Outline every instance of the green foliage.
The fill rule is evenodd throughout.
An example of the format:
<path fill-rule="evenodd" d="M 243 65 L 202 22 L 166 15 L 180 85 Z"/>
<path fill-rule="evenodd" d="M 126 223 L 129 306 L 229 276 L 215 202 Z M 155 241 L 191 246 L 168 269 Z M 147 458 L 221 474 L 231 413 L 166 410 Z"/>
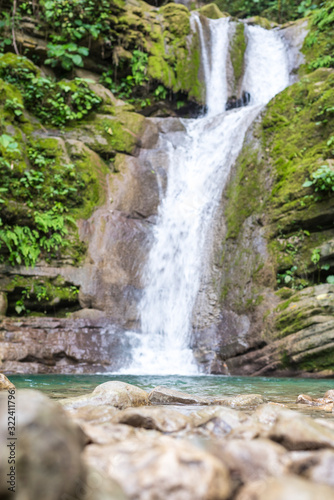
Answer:
<path fill-rule="evenodd" d="M 215 2 L 221 11 L 226 11 L 232 15 L 241 18 L 245 18 L 253 16 L 261 16 L 280 23 L 306 16 L 313 12 L 317 7 L 320 2 L 317 0 L 288 0 L 290 1 L 282 0 L 216 0 Z"/>
<path fill-rule="evenodd" d="M 12 20 L 9 12 L 7 12 L 3 11 L 0 15 L 0 54 L 4 52 L 6 48 L 12 44 L 12 38 L 10 34 L 10 29 L 12 24 Z"/>
<path fill-rule="evenodd" d="M 308 66 L 309 71 L 323 67 L 334 67 L 334 55 L 333 57 L 334 47 L 333 33 L 334 25 L 334 0 L 329 0 L 320 3 L 320 8 L 315 11 L 313 17 L 311 30 L 306 38 L 304 46 L 309 61 Z"/>
<path fill-rule="evenodd" d="M 20 151 L 18 147 L 18 144 L 13 137 L 8 135 L 9 134 L 2 134 L 0 137 L 0 148 L 7 153 L 20 153 Z"/>
<path fill-rule="evenodd" d="M 129 66 L 131 73 L 125 77 L 123 77 L 119 83 L 116 83 L 111 69 L 103 73 L 100 82 L 122 99 L 126 99 L 132 103 L 134 99 L 133 94 L 139 87 L 143 87 L 148 82 L 147 71 L 148 54 L 138 50 L 134 50 Z"/>
<path fill-rule="evenodd" d="M 292 266 L 291 268 L 287 270 L 283 273 L 278 273 L 277 276 L 277 285 L 281 287 L 285 287 L 286 286 L 295 290 L 300 290 L 308 286 L 308 282 L 304 279 L 300 279 L 297 272 L 298 271 L 298 267 L 296 266 Z"/>
<path fill-rule="evenodd" d="M 28 156 L 31 167 L 21 172 L 16 166 L 15 160 L 10 162 L 5 159 L 11 146 L 15 149 L 16 144 L 12 137 L 4 134 L 0 138 L 3 155 L 0 159 L 1 196 L 0 201 L 6 208 L 3 212 L 3 219 L 0 223 L 0 261 L 7 261 L 13 265 L 19 265 L 34 266 L 41 255 L 48 259 L 54 258 L 60 250 L 68 245 L 69 226 L 74 223 L 74 219 L 67 214 L 69 209 L 80 206 L 84 192 L 87 188 L 87 184 L 84 180 L 84 174 L 76 170 L 75 165 L 71 164 L 64 165 L 60 171 L 54 157 L 47 155 L 43 148 L 31 145 L 28 149 Z M 12 220 L 12 215 L 9 208 L 13 202 L 25 206 L 25 223 L 19 224 Z"/>
<path fill-rule="evenodd" d="M 311 260 L 316 266 L 319 263 L 320 259 L 320 249 L 317 248 L 313 250 L 311 256 Z"/>
<path fill-rule="evenodd" d="M 20 120 L 23 114 L 24 108 L 24 106 L 19 102 L 17 98 L 12 98 L 14 99 L 6 99 L 4 109 L 12 111 L 15 117 L 15 119 Z"/>
<path fill-rule="evenodd" d="M 71 43 L 60 45 L 61 44 L 56 45 L 50 44 L 47 45 L 47 54 L 48 58 L 45 60 L 45 64 L 51 65 L 53 67 L 60 65 L 67 71 L 72 70 L 74 66 L 82 67 L 84 66 L 82 56 L 89 56 L 89 50 L 85 47 L 79 47 L 76 43 L 71 42 Z"/>
<path fill-rule="evenodd" d="M 53 26 L 55 32 L 52 36 L 53 41 L 58 42 L 81 40 L 90 37 L 97 39 L 99 35 L 109 36 L 110 28 L 115 19 L 115 15 L 120 15 L 124 11 L 122 7 L 124 1 L 118 0 L 111 1 L 107 0 L 47 0 L 44 4 L 44 16 L 46 21 Z"/>
<path fill-rule="evenodd" d="M 155 89 L 154 94 L 155 98 L 159 100 L 162 99 L 164 99 L 163 100 L 167 98 L 168 90 L 162 85 L 157 85 L 159 86 Z"/>
<path fill-rule="evenodd" d="M 315 192 L 319 192 L 331 193 L 334 189 L 334 169 L 327 165 L 323 165 L 312 174 L 311 173 L 311 178 L 306 180 L 303 185 L 303 187 L 313 187 Z"/>
<path fill-rule="evenodd" d="M 26 66 L 24 57 L 21 62 L 19 60 L 16 66 L 7 65 L 5 60 L 0 62 L 0 77 L 19 88 L 22 94 L 26 108 L 37 116 L 43 123 L 55 126 L 61 127 L 74 120 L 80 120 L 103 101 L 89 89 L 87 81 L 77 78 L 69 82 L 65 81 L 54 82 L 49 78 L 43 77 L 30 70 Z"/>

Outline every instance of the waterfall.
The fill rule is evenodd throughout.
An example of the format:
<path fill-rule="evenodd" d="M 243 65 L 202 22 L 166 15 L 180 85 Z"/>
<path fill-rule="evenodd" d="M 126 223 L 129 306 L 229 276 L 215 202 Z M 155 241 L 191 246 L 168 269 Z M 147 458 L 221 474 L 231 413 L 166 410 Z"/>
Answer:
<path fill-rule="evenodd" d="M 158 219 L 153 232 L 153 243 L 143 275 L 145 287 L 139 307 L 141 323 L 141 334 L 131 334 L 133 363 L 122 373 L 145 374 L 197 374 L 198 370 L 189 346 L 192 330 L 192 313 L 200 285 L 205 240 L 209 233 L 214 213 L 217 208 L 230 171 L 240 152 L 246 132 L 265 104 L 289 84 L 288 63 L 284 44 L 277 32 L 265 30 L 257 26 L 244 26 L 248 44 L 245 55 L 245 73 L 241 89 L 251 93 L 251 102 L 249 106 L 225 112 L 227 92 L 226 65 L 229 41 L 229 19 L 207 20 L 206 31 L 210 33 L 206 40 L 200 16 L 196 13 L 191 18 L 192 29 L 197 31 L 200 40 L 202 64 L 205 79 L 207 112 L 205 116 L 195 119 L 181 120 L 186 130 L 181 146 L 168 145 L 169 157 L 168 182 L 167 190 L 159 208 Z"/>

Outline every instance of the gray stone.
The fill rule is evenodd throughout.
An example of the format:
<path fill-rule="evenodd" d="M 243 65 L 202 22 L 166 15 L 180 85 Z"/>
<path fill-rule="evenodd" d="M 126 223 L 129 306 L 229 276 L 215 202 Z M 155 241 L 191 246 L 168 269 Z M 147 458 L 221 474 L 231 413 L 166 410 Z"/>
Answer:
<path fill-rule="evenodd" d="M 98 468 L 120 484 L 131 500 L 223 500 L 229 498 L 231 491 L 231 484 L 226 467 L 216 458 L 184 441 L 179 441 L 166 436 L 150 437 L 145 434 L 142 438 L 128 439 L 120 443 L 110 446 L 91 445 L 85 448 L 84 457 L 87 464 Z"/>
<path fill-rule="evenodd" d="M 195 395 L 189 394 L 162 386 L 158 386 L 152 390 L 149 394 L 149 401 L 153 404 L 168 404 L 199 405 L 205 405 L 209 404 L 207 399 Z"/>
<path fill-rule="evenodd" d="M 85 473 L 81 457 L 81 452 L 84 443 L 83 436 L 78 427 L 70 421 L 61 407 L 38 391 L 28 390 L 18 390 L 15 397 L 17 426 L 16 433 L 16 478 L 17 498 L 39 500 L 58 500 L 62 498 L 77 498 L 76 493 L 77 489 L 85 480 Z M 0 394 L 0 418 L 1 432 L 2 436 L 7 436 L 7 394 Z M 8 472 L 8 457 L 9 447 L 0 446 L 0 477 L 5 479 Z M 0 496 L 8 499 L 8 485 L 3 480 L 0 484 Z"/>
<path fill-rule="evenodd" d="M 242 489 L 235 498 L 235 500 L 320 500 L 334 500 L 334 494 L 333 489 L 326 485 L 315 484 L 309 481 L 293 476 L 287 476 L 283 478 L 271 478 L 265 481 L 258 481 L 250 483 L 243 488 Z"/>
<path fill-rule="evenodd" d="M 115 417 L 119 423 L 126 424 L 135 427 L 140 427 L 146 429 L 154 429 L 166 433 L 179 431 L 190 425 L 190 418 L 181 413 L 169 408 L 147 408 L 128 408 L 122 411 Z"/>
<path fill-rule="evenodd" d="M 310 418 L 302 416 L 298 418 L 293 418 L 287 413 L 281 413 L 279 414 L 275 423 L 268 431 L 268 437 L 280 443 L 289 450 L 309 450 L 329 447 L 330 448 L 334 448 L 334 432 L 331 430 L 319 424 Z"/>
<path fill-rule="evenodd" d="M 230 471 L 234 478 L 238 478 L 242 483 L 246 483 L 272 476 L 283 476 L 286 472 L 286 462 L 285 457 L 287 453 L 284 447 L 267 439 L 246 440 L 234 439 L 224 443 L 218 443 L 213 447 L 212 451 L 226 466 Z"/>
<path fill-rule="evenodd" d="M 62 405 L 67 409 L 72 409 L 83 407 L 89 405 L 97 406 L 104 405 L 109 405 L 119 409 L 123 409 L 132 406 L 138 406 L 147 405 L 149 402 L 147 392 L 133 385 L 117 381 L 108 381 L 96 387 L 93 392 L 87 395 L 63 399 L 58 401 Z"/>

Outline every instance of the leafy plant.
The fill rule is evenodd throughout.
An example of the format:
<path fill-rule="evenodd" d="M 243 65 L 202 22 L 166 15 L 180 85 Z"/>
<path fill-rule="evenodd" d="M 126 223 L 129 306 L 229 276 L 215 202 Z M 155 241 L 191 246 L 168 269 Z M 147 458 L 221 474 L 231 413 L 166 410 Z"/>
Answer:
<path fill-rule="evenodd" d="M 13 112 L 15 116 L 16 119 L 19 119 L 23 114 L 24 109 L 23 105 L 19 102 L 17 98 L 12 98 L 14 99 L 6 99 L 4 108 L 6 109 L 4 110 L 9 110 Z"/>
<path fill-rule="evenodd" d="M 30 311 L 26 309 L 25 303 L 25 299 L 29 299 L 30 297 L 30 293 L 29 289 L 25 288 L 26 289 L 23 289 L 21 294 L 21 298 L 16 301 L 15 310 L 18 315 L 22 314 L 26 314 L 30 312 Z"/>
<path fill-rule="evenodd" d="M 20 153 L 20 151 L 18 147 L 18 144 L 13 137 L 7 134 L 2 134 L 0 137 L 0 147 L 2 147 L 6 153 Z"/>
<path fill-rule="evenodd" d="M 334 170 L 330 166 L 326 165 L 322 165 L 321 167 L 311 174 L 311 178 L 306 180 L 303 185 L 303 187 L 313 187 L 316 192 L 326 192 L 328 193 L 334 191 Z"/>
<path fill-rule="evenodd" d="M 68 71 L 72 70 L 74 66 L 82 67 L 84 66 L 82 56 L 89 56 L 89 49 L 85 47 L 81 47 L 76 44 L 72 42 L 67 44 L 59 45 L 54 45 L 49 43 L 47 46 L 47 54 L 48 58 L 45 60 L 45 64 L 52 65 L 50 66 L 55 67 L 60 64 L 62 68 Z"/>
<path fill-rule="evenodd" d="M 163 85 L 158 85 L 154 92 L 154 96 L 158 99 L 166 99 L 168 91 Z"/>
<path fill-rule="evenodd" d="M 59 81 L 55 82 L 48 78 L 37 75 L 27 69 L 24 65 L 19 64 L 14 68 L 4 64 L 0 66 L 0 77 L 6 81 L 15 85 L 19 88 L 22 94 L 26 108 L 34 113 L 43 123 L 61 127 L 73 120 L 80 120 L 101 103 L 102 99 L 89 89 L 87 80 L 76 78 L 70 82 Z"/>

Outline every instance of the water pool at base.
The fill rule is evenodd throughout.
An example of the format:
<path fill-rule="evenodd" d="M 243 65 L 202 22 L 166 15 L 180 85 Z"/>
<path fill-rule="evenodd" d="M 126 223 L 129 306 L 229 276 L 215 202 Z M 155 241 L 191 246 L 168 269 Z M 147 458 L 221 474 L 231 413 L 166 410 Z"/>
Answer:
<path fill-rule="evenodd" d="M 218 395 L 230 396 L 240 394 L 260 394 L 270 401 L 283 404 L 306 413 L 311 413 L 315 417 L 323 416 L 334 419 L 334 415 L 329 413 L 302 405 L 295 405 L 296 398 L 300 394 L 308 394 L 314 397 L 321 397 L 328 389 L 334 389 L 334 379 L 308 379 L 255 377 L 201 376 L 156 376 L 100 375 L 9 375 L 10 380 L 16 385 L 17 389 L 26 388 L 32 388 L 43 392 L 53 399 L 57 399 L 85 394 L 93 391 L 96 386 L 105 382 L 118 380 L 132 384 L 148 391 L 157 386 L 161 385 L 201 396 Z"/>

